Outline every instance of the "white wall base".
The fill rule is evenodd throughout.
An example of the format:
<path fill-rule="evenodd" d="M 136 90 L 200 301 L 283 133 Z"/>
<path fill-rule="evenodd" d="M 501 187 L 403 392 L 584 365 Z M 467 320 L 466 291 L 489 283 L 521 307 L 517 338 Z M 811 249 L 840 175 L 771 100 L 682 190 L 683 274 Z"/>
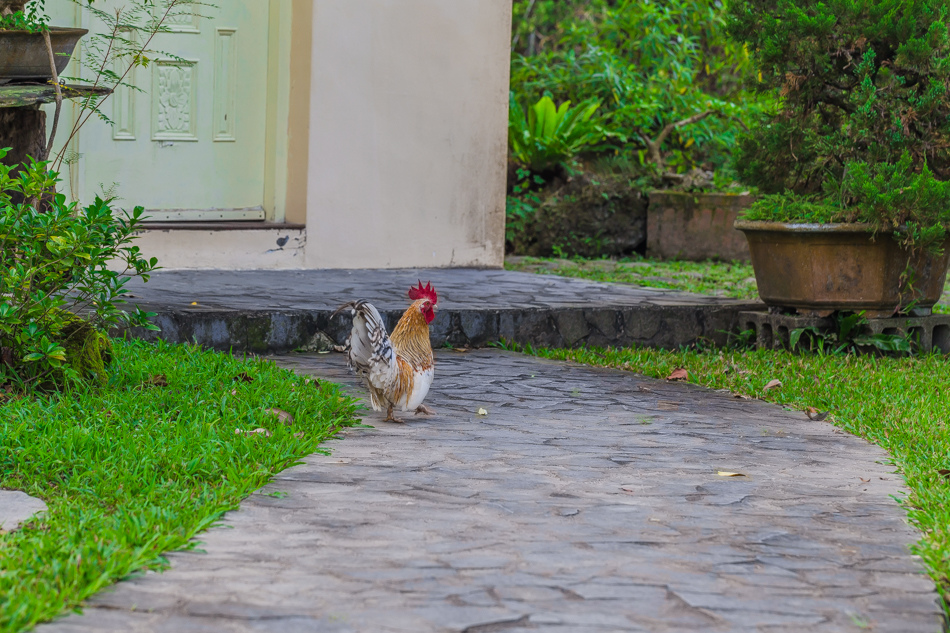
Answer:
<path fill-rule="evenodd" d="M 146 258 L 157 257 L 161 267 L 168 270 L 199 269 L 253 270 L 266 269 L 299 269 L 305 267 L 304 252 L 306 241 L 306 230 L 298 228 L 292 229 L 271 228 L 247 230 L 227 230 L 155 229 L 151 228 L 137 232 L 134 244 L 138 246 Z"/>

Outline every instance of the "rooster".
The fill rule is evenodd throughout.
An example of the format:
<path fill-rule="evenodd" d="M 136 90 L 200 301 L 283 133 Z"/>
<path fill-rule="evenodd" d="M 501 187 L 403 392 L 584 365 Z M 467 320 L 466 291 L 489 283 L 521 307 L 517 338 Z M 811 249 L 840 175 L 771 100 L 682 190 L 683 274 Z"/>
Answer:
<path fill-rule="evenodd" d="M 371 405 L 375 411 L 387 410 L 386 421 L 404 422 L 394 417 L 394 409 L 431 415 L 436 413 L 422 404 L 432 383 L 434 374 L 434 358 L 429 336 L 429 325 L 434 319 L 437 306 L 437 293 L 428 282 L 424 288 L 420 281 L 418 287 L 410 288 L 408 295 L 413 302 L 400 319 L 390 337 L 387 332 L 379 313 L 373 305 L 364 300 L 349 302 L 340 307 L 335 314 L 350 308 L 353 319 L 352 329 L 346 345 L 349 367 L 361 376 L 370 393 Z"/>

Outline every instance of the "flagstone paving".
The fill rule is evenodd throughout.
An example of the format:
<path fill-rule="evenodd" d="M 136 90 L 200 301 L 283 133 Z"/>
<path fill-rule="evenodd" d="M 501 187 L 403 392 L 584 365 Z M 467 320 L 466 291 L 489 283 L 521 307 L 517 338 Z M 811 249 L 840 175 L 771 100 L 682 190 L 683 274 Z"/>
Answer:
<path fill-rule="evenodd" d="M 895 499 L 906 492 L 882 450 L 802 414 L 689 385 L 664 383 L 623 372 L 588 368 L 489 350 L 466 353 L 438 352 L 437 379 L 428 402 L 439 414 L 411 419 L 404 425 L 382 423 L 380 414 L 366 413 L 374 429 L 350 429 L 329 456 L 315 455 L 284 473 L 202 537 L 204 551 L 171 554 L 171 570 L 126 581 L 92 599 L 84 613 L 36 629 L 42 633 L 177 632 L 473 633 L 539 631 L 572 633 L 632 631 L 818 631 L 937 632 L 941 627 L 934 586 L 907 548 L 918 538 Z M 279 364 L 324 378 L 352 383 L 340 354 L 279 357 Z M 720 477 L 719 471 L 742 473 L 742 477 Z"/>
<path fill-rule="evenodd" d="M 16 530 L 22 524 L 38 513 L 46 511 L 47 507 L 42 500 L 32 497 L 21 491 L 5 490 L 0 489 L 0 532 L 8 532 Z"/>

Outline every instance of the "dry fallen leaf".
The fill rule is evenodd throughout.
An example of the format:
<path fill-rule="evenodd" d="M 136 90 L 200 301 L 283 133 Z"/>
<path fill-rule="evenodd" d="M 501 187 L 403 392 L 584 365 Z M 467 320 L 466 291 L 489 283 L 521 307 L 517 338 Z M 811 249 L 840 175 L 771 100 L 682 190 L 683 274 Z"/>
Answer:
<path fill-rule="evenodd" d="M 828 416 L 830 412 L 819 412 L 816 408 L 812 407 L 808 407 L 806 410 L 806 414 L 808 418 L 814 421 L 821 421 L 825 420 Z"/>
<path fill-rule="evenodd" d="M 683 381 L 688 380 L 688 371 L 683 368 L 677 368 L 668 376 L 667 376 L 666 380 L 671 381 Z"/>
<path fill-rule="evenodd" d="M 266 429 L 262 428 L 258 428 L 251 431 L 245 431 L 239 428 L 235 429 L 235 435 L 244 435 L 250 437 L 256 435 L 261 435 L 265 437 L 269 437 L 272 435 L 270 431 Z"/>
<path fill-rule="evenodd" d="M 163 374 L 158 374 L 154 375 L 150 375 L 148 379 L 146 380 L 145 385 L 151 387 L 167 387 L 168 385 L 167 377 Z"/>
<path fill-rule="evenodd" d="M 870 479 L 866 479 L 859 477 L 860 481 L 864 483 L 868 483 L 872 480 L 869 478 Z"/>
<path fill-rule="evenodd" d="M 783 383 L 777 379 L 773 379 L 766 384 L 764 388 L 765 391 L 781 387 Z"/>
<path fill-rule="evenodd" d="M 735 393 L 734 395 L 733 393 L 733 397 L 737 399 L 751 400 L 753 398 L 749 396 L 744 394 Z"/>
<path fill-rule="evenodd" d="M 194 301 L 196 302 L 191 302 L 191 305 L 195 305 L 193 306 L 199 305 L 198 302 Z"/>
<path fill-rule="evenodd" d="M 744 477 L 747 476 L 741 473 L 726 471 L 718 471 L 717 475 L 724 477 Z"/>
<path fill-rule="evenodd" d="M 488 415 L 488 411 L 487 410 L 483 408 L 479 408 L 477 412 L 477 414 L 481 416 L 485 416 Z"/>
<path fill-rule="evenodd" d="M 288 426 L 292 425 L 294 423 L 294 419 L 293 415 L 287 412 L 277 408 L 269 408 L 265 412 L 278 418 L 280 422 Z"/>
<path fill-rule="evenodd" d="M 950 478 L 950 469 L 941 469 L 937 471 L 939 475 L 940 475 L 946 478 Z"/>
<path fill-rule="evenodd" d="M 242 372 L 233 378 L 233 381 L 237 381 L 249 383 L 253 382 L 255 379 L 246 372 Z"/>

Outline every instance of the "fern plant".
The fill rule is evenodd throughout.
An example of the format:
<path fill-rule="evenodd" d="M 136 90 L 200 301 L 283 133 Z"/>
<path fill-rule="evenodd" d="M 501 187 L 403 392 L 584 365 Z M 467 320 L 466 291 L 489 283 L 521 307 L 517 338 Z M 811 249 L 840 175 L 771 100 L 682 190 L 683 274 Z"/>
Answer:
<path fill-rule="evenodd" d="M 604 131 L 593 117 L 599 106 L 599 101 L 590 98 L 572 108 L 569 100 L 557 106 L 549 96 L 545 96 L 524 111 L 511 92 L 509 115 L 509 145 L 513 158 L 534 173 L 543 173 L 565 163 L 575 156 L 585 147 L 599 142 L 604 136 Z"/>

